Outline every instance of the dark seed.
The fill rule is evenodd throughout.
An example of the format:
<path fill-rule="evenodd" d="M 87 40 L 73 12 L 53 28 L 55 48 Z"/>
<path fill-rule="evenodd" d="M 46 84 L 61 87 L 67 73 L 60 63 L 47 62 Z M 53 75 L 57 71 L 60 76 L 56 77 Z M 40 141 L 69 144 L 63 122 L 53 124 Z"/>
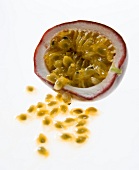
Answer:
<path fill-rule="evenodd" d="M 55 41 L 52 41 L 51 45 L 54 45 L 55 43 Z"/>
<path fill-rule="evenodd" d="M 68 39 L 68 37 L 64 36 L 63 39 Z"/>

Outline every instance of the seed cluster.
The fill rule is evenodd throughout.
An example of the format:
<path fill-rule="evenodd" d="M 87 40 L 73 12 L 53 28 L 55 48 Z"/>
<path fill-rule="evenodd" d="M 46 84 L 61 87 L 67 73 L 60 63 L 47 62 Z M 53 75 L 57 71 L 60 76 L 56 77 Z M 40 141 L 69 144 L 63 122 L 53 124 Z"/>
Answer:
<path fill-rule="evenodd" d="M 116 52 L 116 50 L 111 41 L 106 37 L 98 32 L 93 32 L 85 30 L 72 30 L 68 29 L 70 30 L 64 30 L 56 34 L 52 39 L 50 43 L 50 46 L 44 56 L 44 61 L 50 73 L 46 78 L 47 78 L 47 80 L 54 84 L 54 89 L 58 90 L 62 89 L 66 84 L 70 84 L 71 86 L 83 88 L 90 87 L 95 85 L 99 83 L 104 79 L 106 78 Z"/>
<path fill-rule="evenodd" d="M 55 94 L 57 95 L 47 94 L 43 102 L 39 102 L 36 104 L 32 105 L 27 109 L 26 113 L 22 113 L 16 117 L 18 120 L 23 122 L 27 121 L 30 117 L 37 119 L 39 118 L 42 123 L 42 126 L 47 128 L 48 126 L 53 129 L 59 132 L 60 131 L 61 132 L 60 139 L 64 141 L 68 141 L 77 143 L 78 144 L 84 143 L 88 138 L 89 136 L 89 129 L 87 128 L 87 124 L 89 120 L 89 119 L 93 114 L 93 116 L 97 114 L 97 109 L 93 107 L 88 107 L 88 108 L 84 110 L 81 108 L 70 108 L 72 99 L 69 93 L 65 92 L 64 94 L 59 93 Z M 37 150 L 38 153 L 42 155 L 47 156 L 49 155 L 49 151 L 45 148 L 44 144 L 46 144 L 48 140 L 48 139 L 45 134 L 41 133 L 40 133 L 36 140 L 39 147 Z"/>

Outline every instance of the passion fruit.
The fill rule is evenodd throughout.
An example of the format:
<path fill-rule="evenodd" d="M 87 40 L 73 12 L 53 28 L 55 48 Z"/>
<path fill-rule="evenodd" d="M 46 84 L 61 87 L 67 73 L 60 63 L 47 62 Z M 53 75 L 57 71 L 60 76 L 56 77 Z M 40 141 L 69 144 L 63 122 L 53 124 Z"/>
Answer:
<path fill-rule="evenodd" d="M 36 48 L 34 55 L 34 71 L 37 76 L 44 82 L 48 85 L 55 90 L 63 90 L 68 92 L 78 97 L 89 100 L 100 99 L 107 96 L 111 92 L 117 87 L 121 80 L 124 74 L 127 64 L 127 54 L 126 45 L 123 39 L 120 34 L 110 27 L 100 23 L 89 21 L 79 20 L 77 21 L 69 22 L 60 24 L 53 27 L 49 29 L 45 32 Z"/>

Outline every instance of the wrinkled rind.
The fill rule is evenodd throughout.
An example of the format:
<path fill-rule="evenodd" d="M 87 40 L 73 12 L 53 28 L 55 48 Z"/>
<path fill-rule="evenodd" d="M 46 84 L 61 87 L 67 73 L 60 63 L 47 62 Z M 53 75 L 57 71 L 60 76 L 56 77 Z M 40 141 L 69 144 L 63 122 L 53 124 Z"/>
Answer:
<path fill-rule="evenodd" d="M 123 39 L 120 34 L 119 34 L 114 30 L 106 25 L 95 22 L 89 21 L 79 20 L 77 21 L 69 22 L 57 25 L 49 29 L 45 32 L 36 48 L 35 52 L 34 53 L 34 71 L 37 76 L 44 82 L 52 88 L 53 88 L 53 84 L 46 80 L 46 75 L 50 73 L 49 72 L 46 67 L 43 59 L 44 55 L 44 54 L 49 46 L 49 43 L 52 37 L 59 31 L 67 28 L 68 29 L 80 29 L 88 29 L 88 27 L 96 27 L 96 31 L 102 30 L 101 34 L 104 30 L 104 34 L 106 31 L 108 36 L 109 35 L 114 36 L 109 40 L 111 40 L 115 47 L 115 43 L 119 45 L 117 51 L 120 53 L 119 56 L 116 56 L 114 65 L 119 68 L 122 68 L 122 74 L 118 75 L 109 71 L 108 76 L 102 82 L 95 86 L 87 88 L 81 88 L 73 87 L 69 85 L 66 85 L 62 90 L 68 91 L 76 96 L 80 97 L 87 100 L 97 100 L 105 97 L 111 93 L 119 84 L 125 72 L 127 65 L 127 52 L 126 45 Z M 119 48 L 120 49 L 122 50 L 120 52 Z M 72 27 L 75 26 L 77 27 Z"/>

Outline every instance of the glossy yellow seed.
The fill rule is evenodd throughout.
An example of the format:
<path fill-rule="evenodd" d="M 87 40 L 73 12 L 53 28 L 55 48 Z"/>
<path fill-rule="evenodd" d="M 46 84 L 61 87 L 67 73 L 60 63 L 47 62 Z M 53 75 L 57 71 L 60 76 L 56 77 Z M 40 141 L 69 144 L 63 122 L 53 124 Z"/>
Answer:
<path fill-rule="evenodd" d="M 43 109 L 39 109 L 41 110 L 37 111 L 37 116 L 43 116 L 47 114 L 48 114 L 48 110 Z"/>
<path fill-rule="evenodd" d="M 38 153 L 43 156 L 47 157 L 49 155 L 49 151 L 45 148 L 46 147 L 40 146 L 37 150 Z"/>
<path fill-rule="evenodd" d="M 72 140 L 73 136 L 72 134 L 68 133 L 64 133 L 61 135 L 61 139 L 62 139 L 66 141 Z"/>
<path fill-rule="evenodd" d="M 76 143 L 80 144 L 85 142 L 87 138 L 86 136 L 78 136 L 76 139 Z"/>
<path fill-rule="evenodd" d="M 54 85 L 54 89 L 56 90 L 60 90 L 67 84 L 69 80 L 66 78 L 62 76 L 61 77 L 57 79 Z"/>
<path fill-rule="evenodd" d="M 90 117 L 88 115 L 84 114 L 80 115 L 77 117 L 80 119 L 88 119 Z"/>
<path fill-rule="evenodd" d="M 94 107 L 90 107 L 85 110 L 85 114 L 92 115 L 93 116 L 97 115 L 98 110 Z"/>
<path fill-rule="evenodd" d="M 54 73 L 52 73 L 48 75 L 47 74 L 46 79 L 52 83 L 55 83 L 58 78 L 58 76 Z"/>
<path fill-rule="evenodd" d="M 62 60 L 56 60 L 54 63 L 55 68 L 61 68 L 63 63 L 62 64 Z"/>
<path fill-rule="evenodd" d="M 54 124 L 56 128 L 60 129 L 64 128 L 63 122 L 59 121 L 58 121 Z"/>
<path fill-rule="evenodd" d="M 62 94 L 60 93 L 58 93 L 55 98 L 57 99 L 55 100 L 62 101 Z"/>
<path fill-rule="evenodd" d="M 71 110 L 70 113 L 74 115 L 79 115 L 83 113 L 84 112 L 83 109 L 79 108 L 75 108 Z"/>
<path fill-rule="evenodd" d="M 48 117 L 44 117 L 43 122 L 42 120 L 43 125 L 47 125 L 47 126 L 51 124 L 52 121 L 50 117 L 46 116 Z"/>
<path fill-rule="evenodd" d="M 64 104 L 63 104 L 58 107 L 60 107 L 60 111 L 63 113 L 66 113 L 68 110 L 68 106 Z"/>
<path fill-rule="evenodd" d="M 65 103 L 67 104 L 71 104 L 72 97 L 71 97 L 70 93 L 66 92 L 62 94 L 62 98 Z"/>
<path fill-rule="evenodd" d="M 82 126 L 86 125 L 87 121 L 85 120 L 80 120 L 76 125 L 76 127 L 81 126 Z"/>
<path fill-rule="evenodd" d="M 42 144 L 47 142 L 47 137 L 43 134 L 42 133 L 40 134 L 39 135 L 37 139 L 37 142 Z"/>
<path fill-rule="evenodd" d="M 73 118 L 66 118 L 65 121 L 66 123 L 70 123 L 75 121 L 75 119 Z"/>
<path fill-rule="evenodd" d="M 53 99 L 53 95 L 51 94 L 47 94 L 45 98 L 46 103 L 47 102 L 49 102 Z"/>
<path fill-rule="evenodd" d="M 58 115 L 59 111 L 59 109 L 58 108 L 54 108 L 50 111 L 49 115 L 53 117 L 57 115 Z"/>
<path fill-rule="evenodd" d="M 32 86 L 27 86 L 26 89 L 28 92 L 32 92 L 36 89 Z"/>
<path fill-rule="evenodd" d="M 89 130 L 85 127 L 79 127 L 78 129 L 77 127 L 76 133 L 81 134 L 83 134 L 89 132 Z"/>
<path fill-rule="evenodd" d="M 68 67 L 72 64 L 70 63 L 74 63 L 73 62 L 72 58 L 68 56 L 64 56 L 63 61 L 63 63 L 65 67 Z"/>
<path fill-rule="evenodd" d="M 23 121 L 27 120 L 27 114 L 21 113 L 23 114 L 18 115 L 17 118 L 19 121 Z"/>
<path fill-rule="evenodd" d="M 57 101 L 50 101 L 48 104 L 48 106 L 53 106 L 58 104 Z"/>
<path fill-rule="evenodd" d="M 44 108 L 46 105 L 42 102 L 38 102 L 37 104 L 37 108 Z"/>
<path fill-rule="evenodd" d="M 35 105 L 31 105 L 28 109 L 27 111 L 30 112 L 28 113 L 36 112 L 36 106 Z"/>

